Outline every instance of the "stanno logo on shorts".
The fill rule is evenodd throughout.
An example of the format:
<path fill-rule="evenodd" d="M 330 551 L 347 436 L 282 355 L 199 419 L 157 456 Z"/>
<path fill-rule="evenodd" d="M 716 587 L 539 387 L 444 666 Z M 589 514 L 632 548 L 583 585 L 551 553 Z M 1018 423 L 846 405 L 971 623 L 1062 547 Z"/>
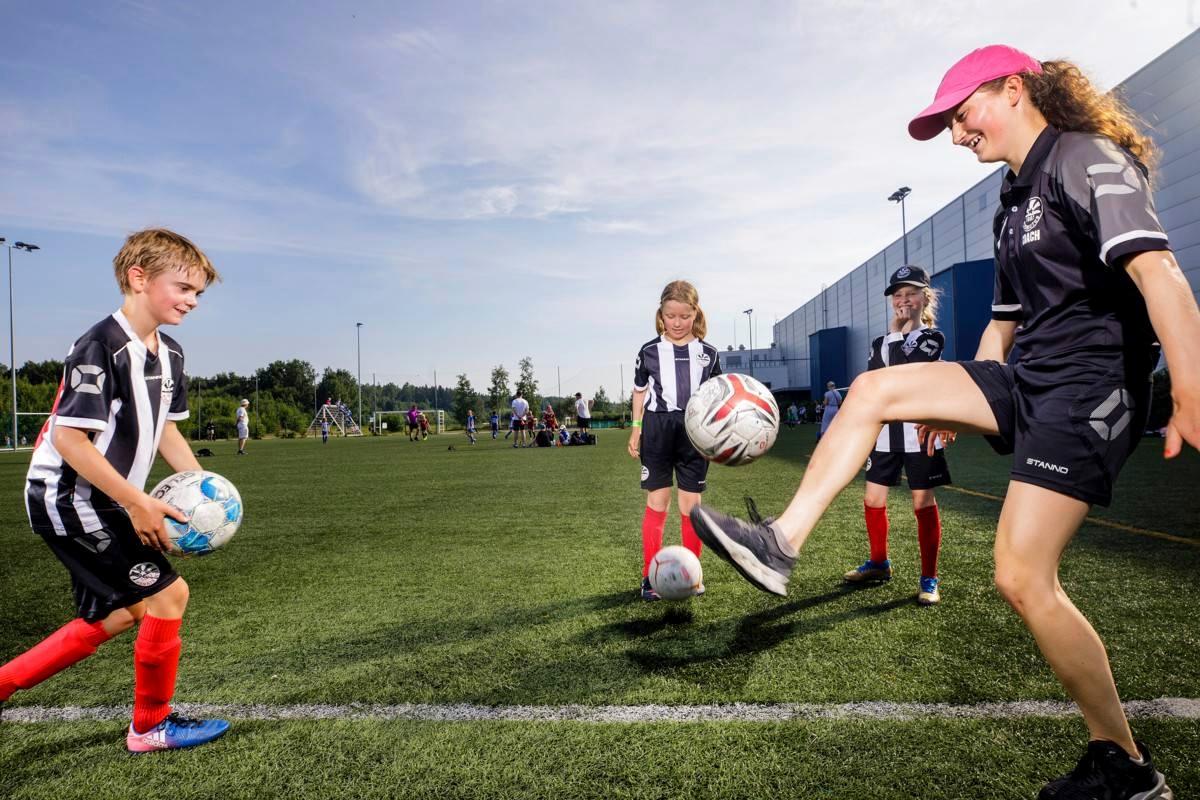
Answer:
<path fill-rule="evenodd" d="M 647 466 L 642 466 L 640 474 L 643 481 L 648 479 L 649 475 L 649 470 Z"/>
<path fill-rule="evenodd" d="M 869 472 L 872 466 L 872 461 L 870 457 L 868 457 L 868 458 L 865 465 L 865 470 Z"/>
<path fill-rule="evenodd" d="M 1069 473 L 1069 468 L 1067 467 L 1047 462 L 1029 456 L 1026 461 L 1026 465 L 1035 466 L 1042 469 L 1056 472 L 1065 475 Z"/>
<path fill-rule="evenodd" d="M 137 563 L 130 569 L 129 576 L 131 582 L 140 587 L 148 587 L 153 585 L 161 578 L 161 573 L 158 566 L 150 562 Z"/>

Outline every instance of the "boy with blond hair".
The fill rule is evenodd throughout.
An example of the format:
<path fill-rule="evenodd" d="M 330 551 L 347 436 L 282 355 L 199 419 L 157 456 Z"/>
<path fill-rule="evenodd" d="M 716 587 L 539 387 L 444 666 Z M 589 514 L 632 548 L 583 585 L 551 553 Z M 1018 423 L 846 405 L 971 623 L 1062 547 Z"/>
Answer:
<path fill-rule="evenodd" d="M 76 341 L 68 353 L 53 410 L 37 439 L 26 481 L 26 505 L 30 523 L 71 574 L 77 617 L 29 650 L 0 667 L 0 704 L 19 689 L 28 689 L 94 653 L 100 644 L 136 625 L 133 717 L 125 739 L 128 750 L 138 753 L 195 746 L 218 738 L 229 728 L 226 721 L 189 719 L 170 710 L 181 647 L 179 632 L 190 589 L 164 554 L 170 543 L 165 516 L 186 522 L 184 514 L 145 493 L 144 486 L 157 452 L 177 471 L 202 469 L 175 422 L 188 418 L 186 377 L 181 346 L 158 329 L 162 325 L 177 325 L 196 307 L 201 293 L 219 276 L 207 257 L 191 241 L 167 229 L 149 229 L 130 235 L 114 261 L 116 280 L 125 298 L 121 309 L 96 324 Z"/>

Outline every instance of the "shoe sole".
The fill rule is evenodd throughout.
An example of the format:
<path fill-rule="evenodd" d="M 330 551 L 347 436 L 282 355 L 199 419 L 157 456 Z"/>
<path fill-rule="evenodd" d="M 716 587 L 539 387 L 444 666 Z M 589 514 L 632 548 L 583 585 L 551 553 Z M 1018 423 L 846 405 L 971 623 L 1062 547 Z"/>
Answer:
<path fill-rule="evenodd" d="M 780 596 L 786 596 L 786 580 L 773 570 L 763 565 L 750 550 L 724 534 L 706 513 L 702 506 L 698 506 L 692 513 L 700 518 L 701 525 L 694 527 L 698 537 L 720 557 L 729 563 L 749 582 L 760 590 Z"/>
<path fill-rule="evenodd" d="M 843 577 L 843 582 L 854 584 L 863 583 L 880 583 L 890 581 L 893 575 L 864 575 L 860 573 L 844 574 Z"/>
<path fill-rule="evenodd" d="M 134 755 L 143 755 L 149 753 L 188 749 L 204 745 L 217 740 L 224 736 L 229 731 L 228 727 L 212 737 L 201 741 L 197 741 L 186 744 L 167 747 L 162 747 L 150 746 L 143 749 L 137 749 L 127 740 L 127 751 Z"/>

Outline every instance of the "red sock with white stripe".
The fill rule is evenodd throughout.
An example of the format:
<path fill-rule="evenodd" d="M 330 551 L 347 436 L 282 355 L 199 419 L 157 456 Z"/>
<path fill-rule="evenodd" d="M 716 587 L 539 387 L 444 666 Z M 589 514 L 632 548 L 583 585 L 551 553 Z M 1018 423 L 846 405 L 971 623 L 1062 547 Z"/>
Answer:
<path fill-rule="evenodd" d="M 888 542 L 889 524 L 886 506 L 880 507 L 873 507 L 864 503 L 864 513 L 870 549 L 869 559 L 873 562 L 880 563 L 888 559 Z"/>
<path fill-rule="evenodd" d="M 134 648 L 135 674 L 135 698 L 133 716 L 133 727 L 136 732 L 144 733 L 163 721 L 171 711 L 169 702 L 174 694 L 178 663 L 181 651 L 181 641 L 179 634 L 182 619 L 160 619 L 147 614 L 141 622 Z"/>
<path fill-rule="evenodd" d="M 643 577 L 648 577 L 649 565 L 654 556 L 662 546 L 664 525 L 667 515 L 666 511 L 656 511 L 648 506 L 644 510 L 642 526 L 643 572 Z"/>
<path fill-rule="evenodd" d="M 101 622 L 89 622 L 77 618 L 62 627 L 32 648 L 0 667 L 0 702 L 7 700 L 17 689 L 28 689 L 94 653 L 100 644 L 112 638 L 104 629 Z"/>
<path fill-rule="evenodd" d="M 683 546 L 690 550 L 698 559 L 701 555 L 702 549 L 702 543 L 698 536 L 694 531 L 689 515 L 683 515 L 681 521 L 681 537 Z"/>
<path fill-rule="evenodd" d="M 934 504 L 914 511 L 918 524 L 918 538 L 921 561 L 921 574 L 925 577 L 938 577 L 937 566 L 942 534 L 938 506 Z"/>

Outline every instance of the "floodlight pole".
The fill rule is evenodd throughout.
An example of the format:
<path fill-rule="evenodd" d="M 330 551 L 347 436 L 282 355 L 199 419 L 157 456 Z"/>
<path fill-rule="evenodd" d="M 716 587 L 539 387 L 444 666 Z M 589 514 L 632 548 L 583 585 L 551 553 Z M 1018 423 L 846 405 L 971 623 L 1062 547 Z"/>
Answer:
<path fill-rule="evenodd" d="M 13 279 L 12 252 L 13 248 L 22 249 L 30 253 L 41 248 L 37 245 L 18 241 L 9 246 L 4 237 L 0 237 L 0 242 L 8 249 L 8 293 L 10 324 L 10 373 L 12 389 L 12 448 L 15 453 L 17 449 L 19 440 L 18 421 L 18 403 L 15 364 L 15 326 L 13 310 Z"/>
<path fill-rule="evenodd" d="M 358 386 L 358 417 L 356 421 L 361 431 L 362 413 L 361 369 L 361 329 L 363 326 L 363 322 L 356 322 L 356 328 L 358 343 L 358 376 L 357 380 Z"/>
<path fill-rule="evenodd" d="M 909 260 L 907 247 L 906 228 L 905 199 L 912 191 L 909 186 L 901 186 L 887 198 L 890 202 L 899 202 L 902 212 L 902 231 L 903 253 L 904 262 L 907 266 Z"/>
<path fill-rule="evenodd" d="M 742 312 L 748 316 L 748 324 L 750 349 L 749 356 L 749 373 L 752 378 L 753 376 L 753 322 L 753 307 Z"/>

